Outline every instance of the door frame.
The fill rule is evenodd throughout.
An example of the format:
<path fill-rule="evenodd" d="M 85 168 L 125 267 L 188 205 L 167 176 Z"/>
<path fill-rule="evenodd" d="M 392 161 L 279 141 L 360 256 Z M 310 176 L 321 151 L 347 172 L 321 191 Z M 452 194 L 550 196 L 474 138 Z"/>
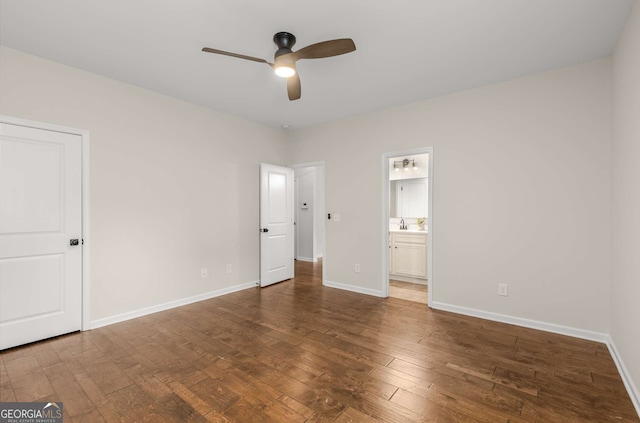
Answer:
<path fill-rule="evenodd" d="M 75 128 L 14 117 L 4 115 L 0 115 L 0 122 L 20 126 L 56 132 L 66 133 L 76 135 L 81 137 L 81 150 L 82 154 L 81 163 L 81 178 L 82 190 L 81 194 L 82 220 L 82 271 L 81 320 L 81 330 L 84 331 L 91 329 L 91 317 L 90 308 L 91 304 L 90 285 L 90 176 L 90 140 L 89 131 Z"/>
<path fill-rule="evenodd" d="M 321 219 L 323 230 L 321 236 L 323 249 L 322 250 L 322 285 L 325 286 L 326 265 L 327 257 L 326 232 L 326 222 L 325 218 L 326 214 L 326 168 L 325 161 L 318 161 L 314 162 L 306 162 L 289 165 L 290 168 L 294 169 L 294 174 L 296 169 L 311 167 L 318 167 L 322 168 L 322 192 L 319 193 L 316 185 L 316 195 L 323 197 L 323 207 L 318 218 Z M 314 254 L 316 253 L 314 247 Z M 318 177 L 316 172 L 316 178 Z"/>
<path fill-rule="evenodd" d="M 386 298 L 389 296 L 389 215 L 389 186 L 390 182 L 389 173 L 389 160 L 397 157 L 414 155 L 419 154 L 428 154 L 428 224 L 427 249 L 428 307 L 432 307 L 434 283 L 433 276 L 433 230 L 434 226 L 433 211 L 433 146 L 383 153 L 381 161 L 382 175 L 381 181 L 382 203 L 382 220 L 381 224 L 382 238 L 381 252 L 382 254 L 382 267 L 381 288 L 382 296 Z"/>

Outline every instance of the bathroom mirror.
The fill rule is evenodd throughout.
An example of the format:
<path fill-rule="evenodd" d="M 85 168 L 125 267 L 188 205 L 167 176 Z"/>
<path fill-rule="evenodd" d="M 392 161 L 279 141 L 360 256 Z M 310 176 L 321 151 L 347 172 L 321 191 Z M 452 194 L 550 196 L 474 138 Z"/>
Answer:
<path fill-rule="evenodd" d="M 414 179 L 407 179 L 390 181 L 390 195 L 389 199 L 390 209 L 390 218 L 411 218 L 428 217 L 428 178 L 416 178 Z"/>

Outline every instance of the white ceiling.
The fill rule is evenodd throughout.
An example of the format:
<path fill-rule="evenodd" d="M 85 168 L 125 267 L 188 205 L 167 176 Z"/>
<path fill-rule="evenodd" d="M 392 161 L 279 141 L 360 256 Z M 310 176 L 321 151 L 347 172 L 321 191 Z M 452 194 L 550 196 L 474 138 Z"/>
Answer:
<path fill-rule="evenodd" d="M 3 45 L 277 128 L 286 123 L 296 129 L 543 71 L 610 56 L 634 0 L 321 0 L 226 0 L 0 0 L 0 41 Z M 302 83 L 302 99 L 293 102 L 287 100 L 285 80 L 275 76 L 270 68 L 263 64 L 201 52 L 205 46 L 272 60 L 276 48 L 272 41 L 273 34 L 280 31 L 292 32 L 297 38 L 296 50 L 307 45 L 329 39 L 348 37 L 356 42 L 357 52 L 332 58 L 299 61 L 298 68 Z"/>

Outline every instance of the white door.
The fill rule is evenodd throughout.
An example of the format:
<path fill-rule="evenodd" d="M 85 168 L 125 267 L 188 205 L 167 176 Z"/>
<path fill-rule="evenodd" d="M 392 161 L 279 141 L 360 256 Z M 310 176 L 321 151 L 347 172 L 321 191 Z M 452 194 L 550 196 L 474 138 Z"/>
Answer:
<path fill-rule="evenodd" d="M 0 123 L 0 350 L 11 347 L 75 331 L 81 329 L 82 273 L 81 136 L 4 123 Z M 78 245 L 71 245 L 73 239 L 78 239 Z"/>
<path fill-rule="evenodd" d="M 294 258 L 293 199 L 293 170 L 289 168 L 261 163 L 260 169 L 260 286 L 262 287 L 294 277 Z"/>

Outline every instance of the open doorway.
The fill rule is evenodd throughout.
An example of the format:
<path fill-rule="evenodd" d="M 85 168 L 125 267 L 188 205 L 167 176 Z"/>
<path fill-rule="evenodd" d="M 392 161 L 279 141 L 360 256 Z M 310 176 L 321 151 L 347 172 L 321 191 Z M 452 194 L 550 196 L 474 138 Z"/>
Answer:
<path fill-rule="evenodd" d="M 431 269 L 432 255 L 432 233 L 433 223 L 431 217 L 432 179 L 432 148 L 383 154 L 383 198 L 385 199 L 383 207 L 384 252 L 383 281 L 383 292 L 388 296 L 430 305 L 432 296 L 432 273 Z"/>
<path fill-rule="evenodd" d="M 294 171 L 294 219 L 295 243 L 294 254 L 296 261 L 296 272 L 306 273 L 315 280 L 323 282 L 323 270 L 325 251 L 325 189 L 324 162 L 315 162 L 291 166 Z"/>

